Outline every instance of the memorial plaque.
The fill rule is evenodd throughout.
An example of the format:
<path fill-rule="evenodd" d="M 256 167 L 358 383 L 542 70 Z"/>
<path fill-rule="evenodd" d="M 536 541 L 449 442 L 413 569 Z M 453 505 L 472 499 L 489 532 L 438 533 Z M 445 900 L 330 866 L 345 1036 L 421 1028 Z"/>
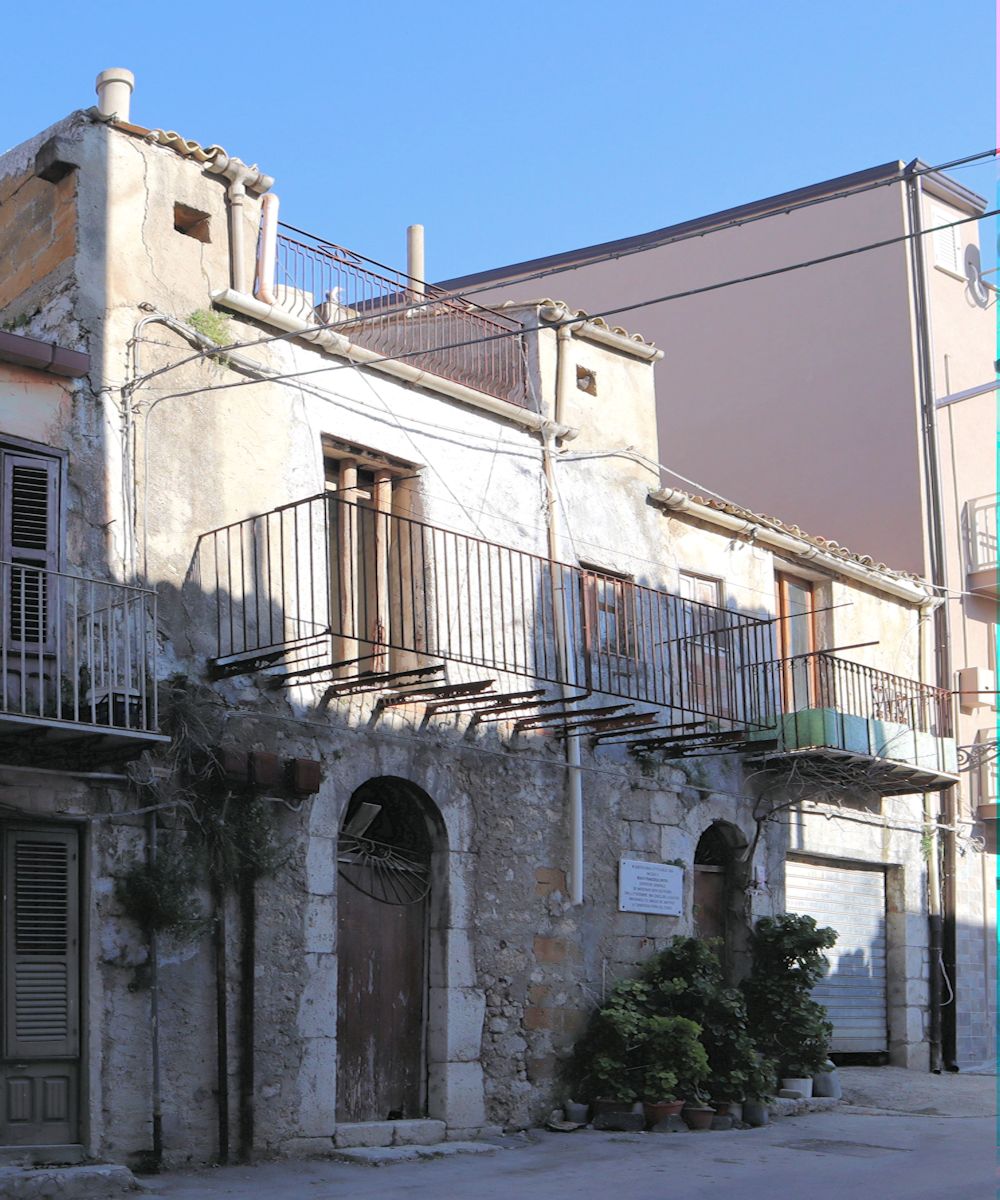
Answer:
<path fill-rule="evenodd" d="M 680 916 L 683 910 L 683 868 L 674 865 L 621 858 L 619 869 L 619 911 L 674 916 Z"/>

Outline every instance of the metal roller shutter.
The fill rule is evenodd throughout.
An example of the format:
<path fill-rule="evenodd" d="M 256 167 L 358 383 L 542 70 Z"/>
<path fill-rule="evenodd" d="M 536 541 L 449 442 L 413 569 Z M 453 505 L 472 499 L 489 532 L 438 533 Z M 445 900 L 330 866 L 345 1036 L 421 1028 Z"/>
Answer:
<path fill-rule="evenodd" d="M 833 1026 L 832 1051 L 843 1053 L 880 1053 L 888 1050 L 885 872 L 881 869 L 788 859 L 786 866 L 786 911 L 813 916 L 819 925 L 832 926 L 838 933 L 837 943 L 827 955 L 831 970 L 812 993 L 815 999 L 826 1007 Z"/>

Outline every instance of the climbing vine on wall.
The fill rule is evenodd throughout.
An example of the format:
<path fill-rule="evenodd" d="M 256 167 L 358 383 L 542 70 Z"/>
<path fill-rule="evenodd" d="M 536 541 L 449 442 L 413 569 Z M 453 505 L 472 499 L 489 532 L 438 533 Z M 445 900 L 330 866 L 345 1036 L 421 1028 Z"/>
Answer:
<path fill-rule="evenodd" d="M 130 866 L 116 881 L 116 896 L 124 912 L 147 933 L 165 933 L 182 940 L 193 940 L 208 930 L 212 922 L 204 910 L 200 894 L 206 883 L 217 893 L 276 872 L 289 855 L 277 834 L 272 804 L 248 788 L 235 789 L 224 782 L 215 750 L 223 736 L 223 714 L 213 691 L 179 674 L 161 685 L 162 725 L 172 739 L 164 751 L 148 757 L 133 777 L 149 808 L 165 815 L 156 840 L 155 855 Z"/>

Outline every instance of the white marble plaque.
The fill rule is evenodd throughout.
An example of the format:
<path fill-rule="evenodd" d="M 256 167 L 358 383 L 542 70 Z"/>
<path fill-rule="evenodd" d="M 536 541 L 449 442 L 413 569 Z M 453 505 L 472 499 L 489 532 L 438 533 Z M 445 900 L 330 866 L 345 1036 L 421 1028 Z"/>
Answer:
<path fill-rule="evenodd" d="M 683 868 L 674 865 L 621 858 L 619 868 L 619 911 L 675 916 L 681 915 L 683 902 Z"/>

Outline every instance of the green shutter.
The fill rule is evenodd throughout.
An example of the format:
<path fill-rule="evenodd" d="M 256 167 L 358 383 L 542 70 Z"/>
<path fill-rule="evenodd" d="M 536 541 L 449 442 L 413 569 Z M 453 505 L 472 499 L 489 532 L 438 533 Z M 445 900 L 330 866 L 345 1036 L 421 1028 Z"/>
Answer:
<path fill-rule="evenodd" d="M 79 865 L 78 836 L 75 831 L 39 828 L 31 829 L 9 828 L 4 853 L 4 1049 L 7 1057 L 44 1058 L 76 1056 L 79 1048 Z"/>

